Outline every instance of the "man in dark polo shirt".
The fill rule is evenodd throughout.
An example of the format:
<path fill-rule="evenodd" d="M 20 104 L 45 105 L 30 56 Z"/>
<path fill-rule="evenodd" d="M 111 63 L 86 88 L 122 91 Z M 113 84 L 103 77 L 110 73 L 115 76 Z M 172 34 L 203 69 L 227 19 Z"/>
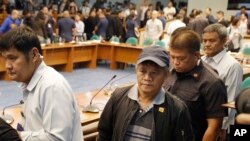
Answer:
<path fill-rule="evenodd" d="M 163 85 L 165 89 L 169 91 L 184 101 L 187 105 L 191 114 L 192 124 L 195 136 L 195 140 L 200 141 L 214 141 L 218 138 L 218 134 L 221 128 L 222 124 L 223 117 L 227 116 L 227 110 L 220 105 L 227 102 L 227 94 L 225 85 L 213 69 L 206 64 L 201 61 L 199 52 L 200 48 L 200 39 L 198 34 L 190 30 L 183 30 L 174 32 L 171 40 L 169 48 L 170 56 L 172 67 L 168 76 L 167 76 Z"/>
<path fill-rule="evenodd" d="M 180 100 L 163 89 L 162 87 L 165 77 L 168 73 L 169 61 L 167 53 L 164 48 L 155 46 L 144 48 L 138 59 L 136 67 L 137 83 L 129 86 L 118 88 L 114 91 L 111 97 L 105 107 L 100 118 L 98 129 L 99 134 L 98 141 L 193 141 L 194 139 L 189 112 L 185 104 Z"/>

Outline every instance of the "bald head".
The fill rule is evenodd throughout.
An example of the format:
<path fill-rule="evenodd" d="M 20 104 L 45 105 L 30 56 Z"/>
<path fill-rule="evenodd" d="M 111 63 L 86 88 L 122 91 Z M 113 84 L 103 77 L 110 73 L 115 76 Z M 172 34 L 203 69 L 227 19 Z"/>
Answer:
<path fill-rule="evenodd" d="M 70 17 L 69 10 L 68 12 L 67 10 L 63 12 L 63 17 L 67 17 L 65 18 Z"/>

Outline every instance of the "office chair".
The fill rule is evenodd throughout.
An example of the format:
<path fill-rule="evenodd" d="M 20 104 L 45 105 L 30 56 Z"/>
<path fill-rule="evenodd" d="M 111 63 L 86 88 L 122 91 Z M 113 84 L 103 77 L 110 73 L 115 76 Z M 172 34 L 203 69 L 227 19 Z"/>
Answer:
<path fill-rule="evenodd" d="M 163 40 L 159 40 L 157 41 L 156 41 L 155 45 L 158 46 L 165 48 L 166 48 L 165 42 L 161 41 Z"/>
<path fill-rule="evenodd" d="M 97 35 L 93 35 L 90 39 L 91 40 L 99 40 L 101 38 Z"/>
<path fill-rule="evenodd" d="M 148 38 L 144 40 L 143 45 L 145 47 L 152 45 L 154 41 L 152 40 L 154 39 Z"/>
<path fill-rule="evenodd" d="M 116 42 L 119 43 L 120 41 L 120 39 L 116 36 L 112 36 L 112 38 L 108 41 L 112 42 Z"/>
<path fill-rule="evenodd" d="M 136 46 L 138 43 L 138 39 L 134 37 L 129 37 L 126 41 L 126 43 L 131 45 Z"/>

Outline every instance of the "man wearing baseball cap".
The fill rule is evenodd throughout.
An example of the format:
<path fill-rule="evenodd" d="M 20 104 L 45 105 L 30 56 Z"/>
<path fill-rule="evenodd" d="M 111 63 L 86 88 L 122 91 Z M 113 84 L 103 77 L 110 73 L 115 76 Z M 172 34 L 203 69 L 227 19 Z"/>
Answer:
<path fill-rule="evenodd" d="M 166 50 L 160 47 L 152 46 L 143 49 L 142 53 L 139 55 L 136 66 L 137 83 L 136 84 L 116 89 L 109 100 L 104 109 L 101 116 L 98 127 L 99 134 L 98 139 L 100 141 L 112 140 L 113 141 L 130 141 L 134 140 L 138 141 L 145 140 L 157 141 L 161 140 L 182 141 L 182 140 L 189 141 L 193 141 L 193 134 L 191 125 L 189 112 L 185 104 L 181 101 L 162 88 L 162 85 L 168 72 L 169 64 L 169 59 Z"/>

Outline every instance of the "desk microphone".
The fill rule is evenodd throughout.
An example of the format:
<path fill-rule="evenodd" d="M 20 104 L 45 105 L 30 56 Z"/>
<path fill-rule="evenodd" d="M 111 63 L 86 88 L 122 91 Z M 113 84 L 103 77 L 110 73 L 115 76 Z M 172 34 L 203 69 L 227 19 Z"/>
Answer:
<path fill-rule="evenodd" d="M 19 103 L 11 105 L 4 107 L 1 115 L 0 116 L 1 118 L 9 124 L 11 124 L 14 120 L 13 116 L 9 115 L 10 114 L 5 114 L 5 110 L 8 108 L 19 105 L 24 103 L 22 99 Z"/>
<path fill-rule="evenodd" d="M 92 102 L 95 97 L 105 88 L 105 85 L 106 87 L 108 83 L 109 84 L 112 80 L 116 78 L 116 75 L 114 75 L 104 86 L 100 89 L 99 90 L 91 99 L 90 104 L 83 109 L 83 112 L 88 112 L 95 113 L 99 112 L 99 108 L 95 106 L 92 105 Z"/>

